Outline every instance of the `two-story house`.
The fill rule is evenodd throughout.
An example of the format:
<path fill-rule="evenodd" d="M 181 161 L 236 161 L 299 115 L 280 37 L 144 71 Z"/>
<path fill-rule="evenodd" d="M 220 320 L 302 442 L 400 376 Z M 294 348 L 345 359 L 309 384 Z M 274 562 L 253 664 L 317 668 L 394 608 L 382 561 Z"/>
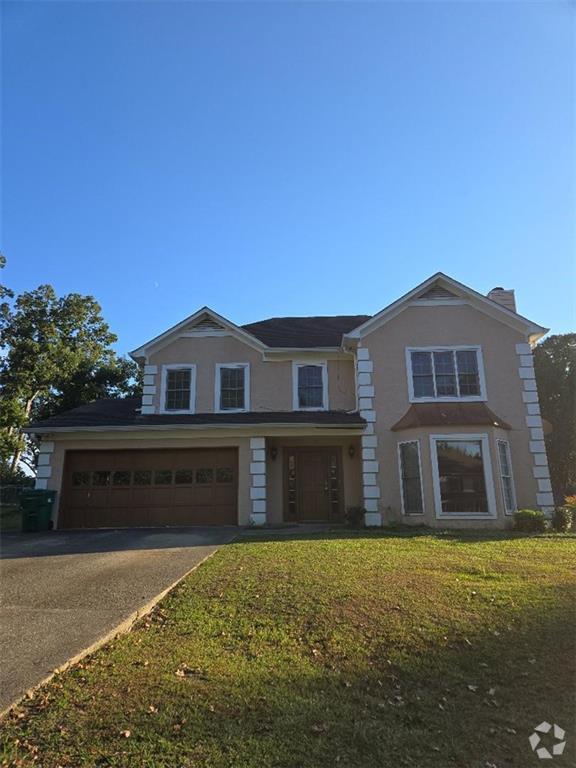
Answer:
<path fill-rule="evenodd" d="M 363 506 L 367 526 L 399 522 L 446 527 L 506 526 L 516 508 L 551 508 L 553 504 L 531 349 L 547 330 L 516 313 L 513 291 L 495 289 L 486 297 L 439 272 L 374 316 L 306 317 L 272 318 L 240 327 L 206 307 L 131 352 L 145 370 L 142 398 L 100 400 L 30 426 L 40 442 L 37 487 L 58 490 L 57 527 L 113 527 L 223 524 L 256 525 L 314 521 L 341 522 L 347 507 Z"/>

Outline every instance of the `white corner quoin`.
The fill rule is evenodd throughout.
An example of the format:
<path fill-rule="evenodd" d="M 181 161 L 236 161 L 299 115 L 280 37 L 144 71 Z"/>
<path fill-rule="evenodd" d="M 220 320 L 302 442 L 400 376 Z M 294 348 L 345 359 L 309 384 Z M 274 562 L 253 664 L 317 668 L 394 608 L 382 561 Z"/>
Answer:
<path fill-rule="evenodd" d="M 266 476 L 266 443 L 265 438 L 261 437 L 250 438 L 250 446 L 251 456 L 250 469 L 251 483 L 250 492 L 251 506 L 250 523 L 254 526 L 261 526 L 266 524 L 267 520 L 267 509 L 266 505 L 267 501 Z"/>

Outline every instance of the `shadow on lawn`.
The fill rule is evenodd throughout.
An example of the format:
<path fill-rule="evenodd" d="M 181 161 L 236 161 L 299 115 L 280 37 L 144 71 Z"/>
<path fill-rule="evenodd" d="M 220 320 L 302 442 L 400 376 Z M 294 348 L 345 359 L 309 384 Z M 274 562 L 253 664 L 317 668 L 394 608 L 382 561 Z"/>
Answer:
<path fill-rule="evenodd" d="M 266 542 L 336 540 L 412 539 L 424 536 L 446 541 L 456 541 L 466 543 L 509 540 L 524 538 L 557 539 L 576 538 L 576 534 L 532 534 L 509 531 L 472 530 L 468 531 L 440 530 L 429 528 L 394 528 L 374 530 L 354 529 L 339 527 L 335 528 L 303 525 L 260 530 L 230 526 L 163 528 L 68 530 L 47 531 L 40 533 L 3 533 L 0 542 L 0 560 L 147 550 L 165 550 L 237 543 L 245 544 Z"/>
<path fill-rule="evenodd" d="M 467 543 L 512 540 L 531 538 L 556 540 L 561 539 L 576 539 L 576 533 L 562 534 L 547 533 L 541 534 L 535 534 L 510 530 L 495 530 L 473 529 L 464 530 L 450 529 L 437 529 L 425 527 L 394 527 L 378 529 L 358 529 L 341 527 L 327 528 L 323 530 L 307 530 L 306 526 L 294 527 L 265 530 L 245 529 L 234 543 L 269 542 L 287 540 L 351 540 L 366 539 L 370 540 L 383 539 L 407 539 L 427 537 L 448 541 L 459 541 Z"/>
<path fill-rule="evenodd" d="M 385 646 L 363 674 L 336 673 L 330 666 L 312 678 L 270 678 L 260 684 L 270 692 L 250 703 L 248 711 L 216 707 L 216 722 L 207 726 L 214 737 L 241 744 L 248 738 L 267 742 L 272 752 L 253 764 L 292 768 L 296 766 L 353 766 L 357 768 L 435 767 L 440 768 L 523 768 L 538 763 L 528 740 L 536 725 L 546 720 L 565 728 L 567 743 L 563 756 L 555 758 L 553 765 L 566 767 L 576 765 L 576 729 L 574 721 L 575 659 L 574 623 L 566 617 L 536 622 L 527 635 L 513 632 L 503 637 L 487 633 L 469 645 L 445 649 L 438 654 L 415 656 L 404 664 L 387 665 Z M 553 738 L 543 738 L 542 744 L 552 748 Z M 549 659 L 548 648 L 559 655 Z M 558 647 L 552 639 L 565 638 Z M 245 763 L 232 761 L 228 765 L 236 767 Z"/>
<path fill-rule="evenodd" d="M 367 657 L 348 672 L 345 658 L 340 669 L 335 667 L 333 658 L 313 654 L 310 644 L 310 662 L 293 668 L 276 661 L 272 644 L 262 655 L 251 655 L 249 645 L 227 648 L 224 640 L 213 672 L 178 680 L 170 667 L 171 647 L 180 637 L 176 627 L 164 634 L 162 629 L 136 628 L 134 635 L 156 630 L 157 656 L 145 670 L 136 661 L 123 671 L 114 646 L 97 653 L 91 660 L 114 659 L 119 678 L 97 664 L 89 686 L 83 686 L 84 669 L 76 669 L 64 699 L 69 710 L 37 709 L 33 700 L 20 708 L 30 716 L 20 721 L 15 714 L 6 724 L 6 744 L 24 736 L 26 744 L 37 745 L 40 765 L 137 766 L 144 768 L 323 768 L 327 766 L 358 768 L 522 768 L 540 764 L 527 741 L 535 726 L 546 720 L 566 729 L 566 752 L 550 764 L 563 767 L 576 765 L 576 733 L 574 721 L 575 645 L 572 594 L 566 593 L 550 604 L 550 612 L 533 607 L 523 613 L 518 624 L 505 632 L 484 630 L 468 642 L 454 636 L 450 645 L 407 653 L 390 664 L 387 657 L 397 649 L 378 636 Z M 541 743 L 551 748 L 553 741 L 546 736 Z M 149 704 L 156 704 L 159 710 L 151 716 Z M 218 666 L 230 654 L 229 667 Z M 125 728 L 131 738 L 121 736 Z"/>

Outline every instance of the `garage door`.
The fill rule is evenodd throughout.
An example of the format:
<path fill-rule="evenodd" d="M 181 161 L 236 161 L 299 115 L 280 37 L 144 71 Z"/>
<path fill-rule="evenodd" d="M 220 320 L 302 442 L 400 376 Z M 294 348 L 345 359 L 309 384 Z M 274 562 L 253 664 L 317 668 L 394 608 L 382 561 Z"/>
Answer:
<path fill-rule="evenodd" d="M 211 525 L 237 524 L 237 491 L 238 461 L 236 449 L 180 449 L 174 450 L 76 451 L 67 452 L 58 527 L 73 528 Z"/>

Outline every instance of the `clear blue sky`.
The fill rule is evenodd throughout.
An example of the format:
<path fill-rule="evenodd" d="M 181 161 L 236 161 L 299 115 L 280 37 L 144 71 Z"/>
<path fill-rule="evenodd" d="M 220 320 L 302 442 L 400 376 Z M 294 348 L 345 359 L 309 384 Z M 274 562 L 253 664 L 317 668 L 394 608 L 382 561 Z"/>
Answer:
<path fill-rule="evenodd" d="M 125 353 L 206 304 L 240 324 L 273 315 L 374 313 L 438 269 L 484 292 L 497 285 L 516 288 L 520 312 L 560 333 L 574 329 L 575 260 L 574 3 L 565 2 L 358 3 L 28 2 L 4 3 L 2 38 L 3 90 L 2 247 L 9 263 L 3 280 L 20 292 L 47 281 L 59 291 L 94 294 Z"/>

